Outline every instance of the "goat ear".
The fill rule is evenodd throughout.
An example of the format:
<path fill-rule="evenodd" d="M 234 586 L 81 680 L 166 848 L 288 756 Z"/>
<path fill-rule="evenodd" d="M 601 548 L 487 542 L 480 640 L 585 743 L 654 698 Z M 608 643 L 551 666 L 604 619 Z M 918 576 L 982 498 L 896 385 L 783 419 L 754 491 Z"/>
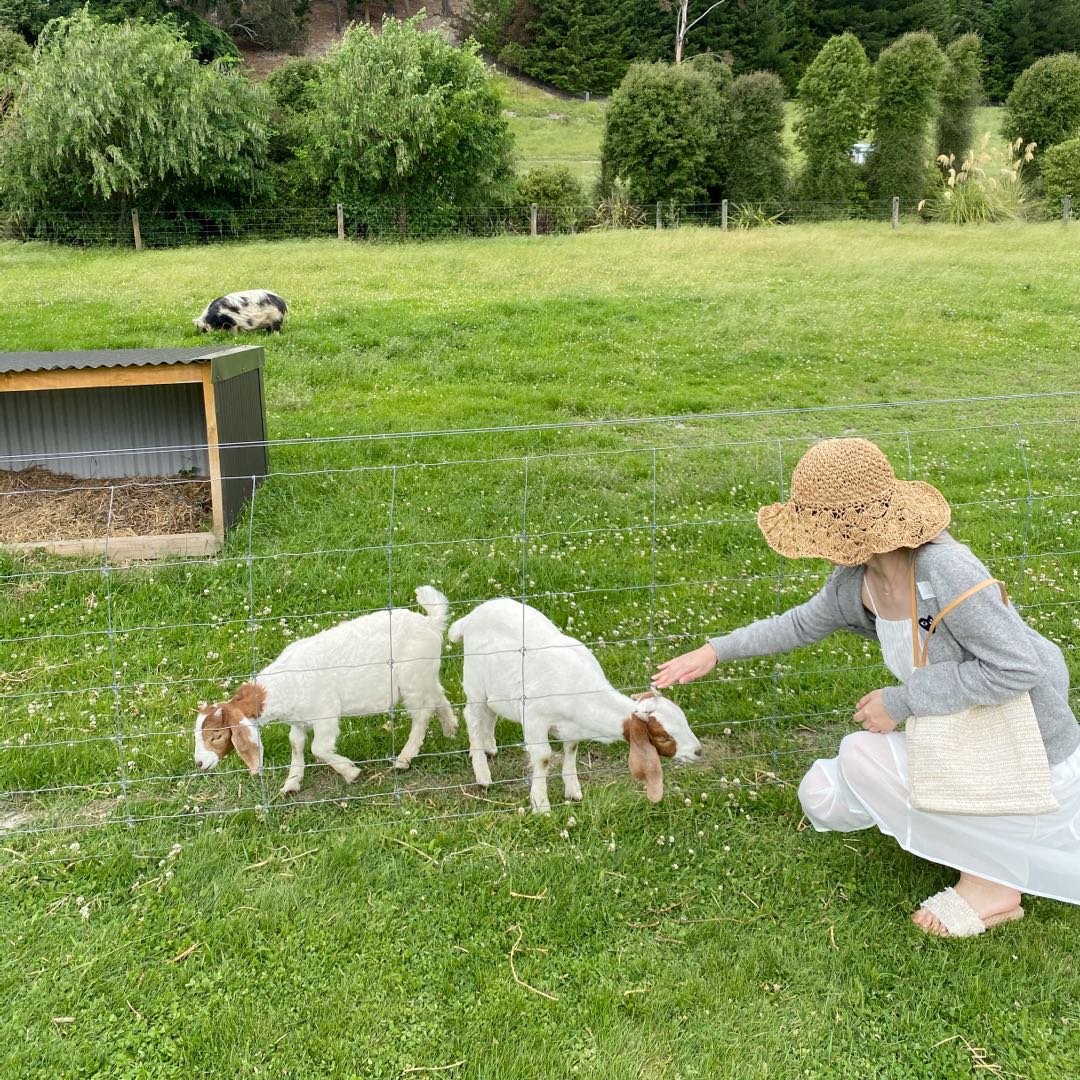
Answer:
<path fill-rule="evenodd" d="M 655 715 L 649 715 L 645 719 L 650 742 L 661 757 L 673 757 L 677 749 L 676 741 L 663 726 Z"/>
<path fill-rule="evenodd" d="M 223 712 L 229 728 L 233 746 L 241 759 L 253 775 L 261 771 L 263 756 L 263 748 L 258 730 L 252 722 L 246 719 L 239 710 L 225 705 Z"/>
<path fill-rule="evenodd" d="M 634 713 L 624 724 L 624 736 L 629 744 L 629 766 L 631 774 L 637 779 L 644 781 L 647 796 L 651 802 L 659 802 L 663 795 L 663 776 L 659 756 L 656 748 L 651 741 L 646 720 Z"/>
<path fill-rule="evenodd" d="M 656 691 L 650 689 L 630 695 L 635 702 L 640 702 L 658 695 Z"/>

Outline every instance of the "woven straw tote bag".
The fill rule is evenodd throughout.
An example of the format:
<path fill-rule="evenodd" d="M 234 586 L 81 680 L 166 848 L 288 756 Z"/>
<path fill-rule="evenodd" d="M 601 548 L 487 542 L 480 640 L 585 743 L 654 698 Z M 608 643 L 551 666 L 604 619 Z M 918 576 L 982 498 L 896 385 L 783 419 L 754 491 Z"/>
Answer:
<path fill-rule="evenodd" d="M 1025 692 L 1001 704 L 975 706 L 947 715 L 910 717 L 905 725 L 912 808 L 922 811 L 972 815 L 1035 815 L 1054 811 L 1059 807 L 1051 788 L 1050 769 L 1029 693 Z M 1004 583 L 990 578 L 966 591 L 943 608 L 931 624 L 920 650 L 916 615 L 914 560 L 911 569 L 912 632 L 915 668 L 926 666 L 929 640 L 944 616 L 971 595 L 994 583 L 1000 587 L 1003 603 L 1009 603 Z"/>

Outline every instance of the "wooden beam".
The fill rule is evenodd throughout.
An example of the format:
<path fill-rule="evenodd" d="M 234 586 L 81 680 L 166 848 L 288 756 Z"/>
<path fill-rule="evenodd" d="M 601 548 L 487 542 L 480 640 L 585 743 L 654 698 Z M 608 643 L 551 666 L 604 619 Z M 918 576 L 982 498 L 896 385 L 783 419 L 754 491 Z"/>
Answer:
<path fill-rule="evenodd" d="M 107 387 L 204 382 L 209 379 L 211 365 L 209 361 L 182 364 L 78 369 L 62 369 L 45 371 L 0 373 L 0 392 L 15 391 Z"/>
<path fill-rule="evenodd" d="M 215 391 L 210 365 L 206 364 L 202 372 L 203 396 L 207 441 L 212 507 L 212 522 L 213 532 L 220 540 L 224 539 L 225 531 L 218 428 L 217 424 Z"/>
<path fill-rule="evenodd" d="M 37 541 L 0 545 L 3 549 L 11 551 L 39 551 L 62 556 L 99 556 L 105 553 L 107 547 L 110 563 L 117 561 L 152 559 L 164 556 L 209 556 L 215 554 L 221 546 L 221 539 L 212 532 L 113 537 L 108 539 L 100 538 L 50 541 Z"/>

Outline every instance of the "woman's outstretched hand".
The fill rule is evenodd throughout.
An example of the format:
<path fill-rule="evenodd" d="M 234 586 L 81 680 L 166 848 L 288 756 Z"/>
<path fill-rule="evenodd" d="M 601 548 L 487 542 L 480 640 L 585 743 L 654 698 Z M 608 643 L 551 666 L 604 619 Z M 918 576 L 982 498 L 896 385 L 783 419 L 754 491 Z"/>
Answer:
<path fill-rule="evenodd" d="M 660 664 L 652 680 L 652 685 L 658 689 L 667 688 L 677 683 L 682 684 L 691 682 L 709 673 L 716 665 L 718 661 L 717 654 L 713 646 L 707 643 L 701 647 Z"/>
<path fill-rule="evenodd" d="M 893 731 L 897 725 L 884 706 L 882 690 L 878 689 L 871 692 L 860 699 L 856 707 L 853 718 L 865 729 L 872 732 L 883 734 Z"/>

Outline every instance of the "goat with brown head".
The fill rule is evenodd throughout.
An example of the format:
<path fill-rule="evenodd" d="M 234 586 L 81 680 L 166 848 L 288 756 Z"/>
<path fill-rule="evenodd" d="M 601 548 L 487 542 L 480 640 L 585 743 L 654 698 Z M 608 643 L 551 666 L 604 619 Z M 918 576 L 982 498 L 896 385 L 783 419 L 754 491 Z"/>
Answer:
<path fill-rule="evenodd" d="M 262 767 L 263 751 L 259 730 L 255 722 L 262 710 L 262 689 L 252 683 L 246 683 L 238 689 L 230 701 L 219 704 L 200 704 L 196 719 L 195 734 L 196 746 L 195 753 L 196 763 L 205 771 L 212 769 L 234 749 L 252 774 L 258 773 Z"/>

